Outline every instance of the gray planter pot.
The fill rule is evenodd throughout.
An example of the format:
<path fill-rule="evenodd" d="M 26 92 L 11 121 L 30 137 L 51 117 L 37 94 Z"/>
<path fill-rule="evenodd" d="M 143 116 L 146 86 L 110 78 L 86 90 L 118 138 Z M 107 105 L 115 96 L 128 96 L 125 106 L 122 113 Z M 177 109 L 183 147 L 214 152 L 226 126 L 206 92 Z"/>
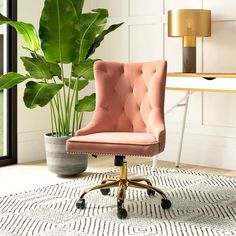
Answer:
<path fill-rule="evenodd" d="M 54 173 L 60 176 L 70 176 L 79 174 L 83 172 L 87 169 L 88 155 L 86 154 L 70 154 L 66 153 L 66 140 L 70 138 L 70 137 L 65 136 L 61 137 L 55 137 L 50 135 L 52 134 L 45 134 L 45 146 L 47 165 L 49 170 Z"/>

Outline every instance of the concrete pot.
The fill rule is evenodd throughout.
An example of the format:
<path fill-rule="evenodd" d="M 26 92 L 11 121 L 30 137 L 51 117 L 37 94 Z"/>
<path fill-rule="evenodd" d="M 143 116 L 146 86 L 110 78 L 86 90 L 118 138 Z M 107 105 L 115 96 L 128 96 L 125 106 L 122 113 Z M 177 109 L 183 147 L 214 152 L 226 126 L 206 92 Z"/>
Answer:
<path fill-rule="evenodd" d="M 54 173 L 60 176 L 70 176 L 79 174 L 83 172 L 87 169 L 88 155 L 86 154 L 70 154 L 66 153 L 66 142 L 70 137 L 66 136 L 58 137 L 53 136 L 50 134 L 45 134 L 45 146 L 47 165 L 49 170 Z"/>

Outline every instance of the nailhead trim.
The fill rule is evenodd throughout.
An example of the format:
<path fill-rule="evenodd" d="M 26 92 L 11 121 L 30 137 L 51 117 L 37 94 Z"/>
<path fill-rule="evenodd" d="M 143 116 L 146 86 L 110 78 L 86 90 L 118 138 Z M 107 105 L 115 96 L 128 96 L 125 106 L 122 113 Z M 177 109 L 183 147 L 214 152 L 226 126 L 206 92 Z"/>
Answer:
<path fill-rule="evenodd" d="M 70 154 L 84 154 L 99 155 L 124 155 L 124 154 L 114 153 L 98 153 L 92 152 L 94 153 L 88 152 L 67 152 Z M 148 155 L 138 155 L 134 154 L 130 155 L 129 154 L 125 154 L 125 157 L 126 156 L 137 156 L 141 157 L 145 156 L 148 157 L 152 157 L 153 155 L 152 156 Z"/>

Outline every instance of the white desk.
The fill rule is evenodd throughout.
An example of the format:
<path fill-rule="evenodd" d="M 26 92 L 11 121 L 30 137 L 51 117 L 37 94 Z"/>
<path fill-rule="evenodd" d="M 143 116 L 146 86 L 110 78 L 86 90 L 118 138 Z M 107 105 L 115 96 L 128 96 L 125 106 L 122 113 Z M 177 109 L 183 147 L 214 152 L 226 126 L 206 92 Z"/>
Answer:
<path fill-rule="evenodd" d="M 236 73 L 181 73 L 168 73 L 167 76 L 166 89 L 171 90 L 184 90 L 188 91 L 215 92 L 236 92 Z"/>
<path fill-rule="evenodd" d="M 176 166 L 179 167 L 180 160 L 181 156 L 184 134 L 186 121 L 189 98 L 194 91 L 203 92 L 236 92 L 236 73 L 182 73 L 177 72 L 177 73 L 167 73 L 166 89 L 169 90 L 182 91 L 186 91 L 186 95 L 182 98 L 175 104 L 169 109 L 164 113 L 167 114 L 172 110 L 177 107 L 182 106 L 184 107 L 184 112 L 180 139 L 179 148 L 178 154 L 176 162 Z M 156 166 L 157 159 L 156 161 L 154 157 L 153 162 L 153 167 Z"/>

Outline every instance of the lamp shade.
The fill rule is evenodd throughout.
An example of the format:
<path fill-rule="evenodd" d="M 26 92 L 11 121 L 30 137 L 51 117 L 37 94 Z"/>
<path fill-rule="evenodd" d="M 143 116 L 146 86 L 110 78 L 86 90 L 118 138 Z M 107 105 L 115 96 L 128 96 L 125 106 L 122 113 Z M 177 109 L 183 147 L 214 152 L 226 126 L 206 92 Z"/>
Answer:
<path fill-rule="evenodd" d="M 180 9 L 176 10 L 169 10 L 168 13 L 168 36 L 171 37 L 178 37 L 189 36 L 204 37 L 211 36 L 211 11 L 209 10 L 197 9 Z"/>

